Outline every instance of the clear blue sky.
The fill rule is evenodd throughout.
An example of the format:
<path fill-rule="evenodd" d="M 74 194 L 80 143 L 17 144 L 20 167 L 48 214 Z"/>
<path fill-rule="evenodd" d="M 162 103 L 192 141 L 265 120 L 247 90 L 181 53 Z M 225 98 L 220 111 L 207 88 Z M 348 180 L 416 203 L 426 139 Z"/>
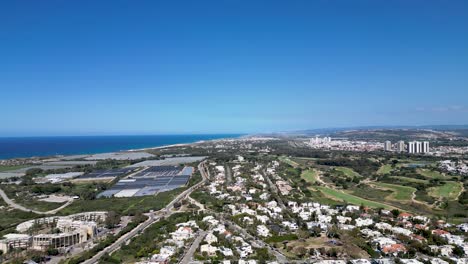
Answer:
<path fill-rule="evenodd" d="M 141 134 L 244 132 L 265 132 L 327 127 L 384 125 L 468 124 L 468 1 L 386 1 L 382 0 L 304 1 L 200 1 L 1 1 L 0 6 L 0 136 L 27 135 Z"/>

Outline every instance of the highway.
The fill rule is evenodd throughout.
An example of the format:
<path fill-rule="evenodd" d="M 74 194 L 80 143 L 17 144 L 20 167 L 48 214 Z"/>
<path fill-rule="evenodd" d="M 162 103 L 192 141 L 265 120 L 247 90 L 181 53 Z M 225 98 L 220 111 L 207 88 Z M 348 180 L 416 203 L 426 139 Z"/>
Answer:
<path fill-rule="evenodd" d="M 135 236 L 141 231 L 142 231 L 152 224 L 158 221 L 163 217 L 170 215 L 175 203 L 179 202 L 183 200 L 193 191 L 201 186 L 207 181 L 208 177 L 207 172 L 205 168 L 205 162 L 201 162 L 198 166 L 198 168 L 202 176 L 202 181 L 191 187 L 180 194 L 164 208 L 156 213 L 160 213 L 156 217 L 152 213 L 147 220 L 139 225 L 131 231 L 122 236 L 111 245 L 99 252 L 90 259 L 83 262 L 85 264 L 91 264 L 98 263 L 99 259 L 106 253 L 110 254 L 115 251 L 125 242 L 131 239 Z"/>

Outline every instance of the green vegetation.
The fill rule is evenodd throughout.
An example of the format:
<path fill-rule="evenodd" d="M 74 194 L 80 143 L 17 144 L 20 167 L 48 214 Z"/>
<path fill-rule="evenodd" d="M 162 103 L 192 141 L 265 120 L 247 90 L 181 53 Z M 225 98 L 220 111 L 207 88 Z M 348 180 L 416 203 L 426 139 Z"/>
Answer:
<path fill-rule="evenodd" d="M 384 164 L 386 165 L 382 165 L 377 172 L 379 174 L 386 174 L 391 172 L 392 168 L 393 167 L 389 164 Z"/>
<path fill-rule="evenodd" d="M 444 175 L 437 171 L 430 170 L 426 169 L 418 169 L 417 172 L 425 177 L 433 179 L 444 179 L 445 177 Z"/>
<path fill-rule="evenodd" d="M 296 163 L 298 162 L 293 161 L 287 157 L 283 156 L 279 157 L 279 160 L 290 165 L 294 167 L 297 167 L 301 164 Z"/>
<path fill-rule="evenodd" d="M 380 167 L 380 164 L 369 159 L 361 156 L 361 157 L 352 158 L 348 157 L 340 157 L 322 160 L 316 160 L 317 165 L 320 165 L 336 167 L 345 167 L 351 169 L 359 175 L 366 176 L 370 176 L 377 172 Z"/>
<path fill-rule="evenodd" d="M 377 208 L 384 208 L 391 209 L 392 207 L 388 205 L 377 202 L 370 201 L 350 194 L 340 191 L 326 187 L 315 187 L 317 188 L 326 195 L 333 197 L 333 198 L 341 200 L 352 204 L 359 205 L 363 204 L 365 206 Z"/>
<path fill-rule="evenodd" d="M 316 171 L 313 169 L 308 169 L 310 170 L 306 170 L 302 171 L 301 176 L 301 178 L 305 179 L 307 182 L 311 183 L 315 183 L 316 181 L 317 171 Z"/>
<path fill-rule="evenodd" d="M 439 198 L 444 198 L 449 200 L 453 200 L 457 199 L 458 196 L 462 190 L 462 186 L 461 183 L 449 181 L 448 181 L 444 184 L 440 186 L 429 188 L 429 194 L 434 197 Z"/>
<path fill-rule="evenodd" d="M 268 243 L 276 243 L 280 242 L 287 241 L 297 240 L 298 238 L 299 237 L 295 234 L 287 234 L 285 235 L 272 236 L 264 240 Z"/>
<path fill-rule="evenodd" d="M 147 212 L 151 210 L 159 210 L 163 208 L 186 188 L 179 188 L 170 191 L 159 193 L 155 196 L 130 197 L 126 198 L 102 198 L 91 200 L 77 200 L 67 207 L 60 211 L 60 214 L 66 215 L 86 211 L 98 211 L 103 210 L 110 211 L 114 211 L 119 214 L 124 215 L 134 215 L 140 213 Z"/>
<path fill-rule="evenodd" d="M 8 165 L 0 165 L 0 172 L 3 172 L 16 170 L 24 168 L 29 166 L 31 165 L 10 165 L 12 166 Z"/>
<path fill-rule="evenodd" d="M 381 201 L 383 197 L 386 197 L 392 194 L 392 191 L 375 188 L 366 184 L 359 184 L 359 185 L 349 190 L 352 190 L 352 194 L 356 196 L 370 200 L 377 201 Z"/>
<path fill-rule="evenodd" d="M 41 201 L 33 199 L 26 199 L 24 200 L 16 197 L 15 202 L 19 203 L 20 204 L 29 209 L 36 210 L 42 212 L 44 212 L 52 210 L 58 208 L 66 203 L 66 202 L 61 203 L 57 203 Z"/>
<path fill-rule="evenodd" d="M 31 212 L 25 212 L 18 210 L 14 209 L 10 210 L 4 209 L 0 209 L 0 237 L 1 237 L 5 234 L 9 233 L 14 232 L 14 228 L 19 224 L 25 221 L 36 218 L 39 216 Z M 4 201 L 0 199 L 0 201 L 2 201 L 3 202 Z"/>
<path fill-rule="evenodd" d="M 187 221 L 203 217 L 190 214 L 191 213 L 176 213 L 165 219 L 163 219 L 151 225 L 142 233 L 131 240 L 127 245 L 123 245 L 120 249 L 111 255 L 111 259 L 116 263 L 133 263 L 143 257 L 147 257 L 159 251 L 162 245 L 165 235 L 176 230 L 176 223 L 186 222 Z"/>
<path fill-rule="evenodd" d="M 415 178 L 412 178 L 400 176 L 390 176 L 390 178 L 392 178 L 407 182 L 422 184 L 429 184 L 429 182 L 428 180 L 424 180 Z"/>
<path fill-rule="evenodd" d="M 362 176 L 353 170 L 349 168 L 345 167 L 336 167 L 338 168 L 334 168 L 338 171 L 342 172 L 348 177 L 353 178 L 357 177 L 361 177 Z"/>
<path fill-rule="evenodd" d="M 116 236 L 112 235 L 107 236 L 106 239 L 100 242 L 94 247 L 88 251 L 83 252 L 80 256 L 76 257 L 66 260 L 66 264 L 77 264 L 82 262 L 93 257 L 95 254 L 112 244 L 120 237 L 134 229 L 136 227 L 147 219 L 147 216 L 141 215 L 136 215 L 128 225 L 119 232 Z"/>
<path fill-rule="evenodd" d="M 416 189 L 412 187 L 403 186 L 394 184 L 383 183 L 381 182 L 377 182 L 373 184 L 384 189 L 388 189 L 394 192 L 391 196 L 392 199 L 404 201 L 410 201 L 412 200 L 412 196 Z"/>

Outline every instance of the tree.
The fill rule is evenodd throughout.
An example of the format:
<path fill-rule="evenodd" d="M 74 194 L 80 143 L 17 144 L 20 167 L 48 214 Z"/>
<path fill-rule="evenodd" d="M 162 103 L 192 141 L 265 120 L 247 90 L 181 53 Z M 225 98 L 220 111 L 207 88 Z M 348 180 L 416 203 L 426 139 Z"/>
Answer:
<path fill-rule="evenodd" d="M 25 176 L 36 176 L 34 175 L 39 174 L 43 172 L 43 170 L 39 168 L 30 168 L 32 169 L 28 169 L 25 174 Z"/>
<path fill-rule="evenodd" d="M 55 256 L 59 254 L 59 253 L 58 249 L 54 248 L 49 248 L 47 251 L 47 255 L 51 256 Z"/>
<path fill-rule="evenodd" d="M 108 213 L 105 222 L 106 229 L 107 228 L 113 228 L 119 224 L 121 219 L 121 216 L 117 213 L 115 211 L 111 211 L 109 212 Z"/>
<path fill-rule="evenodd" d="M 457 256 L 460 257 L 462 257 L 465 253 L 462 247 L 458 246 L 455 246 L 453 249 L 452 253 Z"/>

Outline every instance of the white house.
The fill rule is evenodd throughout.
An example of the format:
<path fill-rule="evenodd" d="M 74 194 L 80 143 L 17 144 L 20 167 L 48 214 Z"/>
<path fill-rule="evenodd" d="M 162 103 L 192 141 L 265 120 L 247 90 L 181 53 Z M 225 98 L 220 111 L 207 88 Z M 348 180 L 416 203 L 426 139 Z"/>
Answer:
<path fill-rule="evenodd" d="M 263 237 L 267 237 L 271 234 L 270 233 L 268 229 L 265 225 L 258 225 L 257 227 L 257 231 L 258 235 Z"/>
<path fill-rule="evenodd" d="M 218 240 L 218 238 L 212 233 L 208 233 L 205 238 L 204 240 L 209 244 L 212 244 L 217 242 Z"/>

